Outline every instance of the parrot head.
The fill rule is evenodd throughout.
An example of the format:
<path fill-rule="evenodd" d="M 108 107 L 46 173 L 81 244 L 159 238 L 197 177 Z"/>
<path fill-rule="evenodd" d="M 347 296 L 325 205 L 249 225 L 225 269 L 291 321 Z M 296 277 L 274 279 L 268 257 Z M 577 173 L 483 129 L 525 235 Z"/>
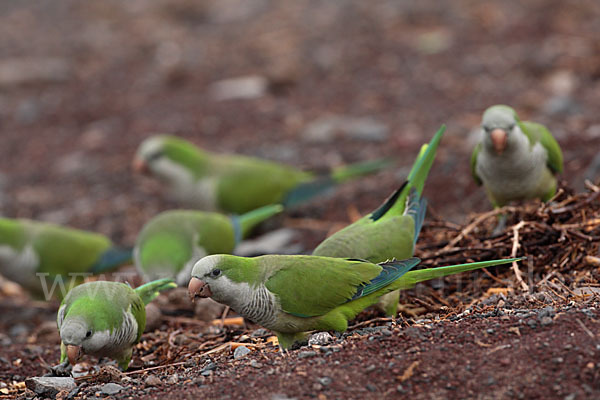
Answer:
<path fill-rule="evenodd" d="M 155 135 L 144 140 L 139 146 L 133 161 L 132 166 L 135 172 L 150 175 L 166 181 L 180 180 L 182 176 L 198 176 L 205 167 L 207 155 L 191 143 L 187 141 L 173 136 L 165 135 Z"/>
<path fill-rule="evenodd" d="M 198 297 L 204 298 L 209 297 L 218 302 L 229 305 L 235 304 L 237 300 L 241 299 L 248 290 L 250 281 L 257 276 L 257 270 L 253 268 L 252 259 L 248 259 L 227 255 L 211 255 L 203 258 L 194 265 L 188 287 L 188 291 L 191 299 Z"/>
<path fill-rule="evenodd" d="M 106 316 L 102 311 L 104 307 L 97 307 L 84 299 L 74 303 L 66 314 L 60 327 L 60 335 L 62 343 L 66 346 L 69 363 L 73 366 L 86 353 L 92 354 L 98 352 L 111 346 L 111 341 L 110 330 L 105 327 L 101 329 L 107 323 L 103 323 Z"/>
<path fill-rule="evenodd" d="M 518 129 L 518 117 L 515 111 L 510 107 L 503 105 L 496 105 L 489 108 L 484 112 L 481 126 L 483 131 L 483 143 L 488 149 L 492 149 L 498 154 L 502 154 L 511 144 L 513 140 L 512 135 L 513 130 Z"/>

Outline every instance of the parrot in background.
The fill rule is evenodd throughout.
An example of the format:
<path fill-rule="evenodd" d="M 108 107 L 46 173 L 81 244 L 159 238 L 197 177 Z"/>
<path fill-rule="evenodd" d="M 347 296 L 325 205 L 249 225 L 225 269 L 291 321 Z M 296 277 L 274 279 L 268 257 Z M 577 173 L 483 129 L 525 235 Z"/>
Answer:
<path fill-rule="evenodd" d="M 172 210 L 161 213 L 145 224 L 138 236 L 134 250 L 134 259 L 138 272 L 147 280 L 162 278 L 172 278 L 181 286 L 187 285 L 193 265 L 205 255 L 220 253 L 231 253 L 239 242 L 258 224 L 283 210 L 282 205 L 268 205 L 239 216 L 233 216 L 229 217 L 219 213 L 188 210 Z"/>
<path fill-rule="evenodd" d="M 521 122 L 515 111 L 506 105 L 495 105 L 484 111 L 481 127 L 481 140 L 474 149 L 471 158 L 471 172 L 477 184 L 483 185 L 492 204 L 496 208 L 501 207 L 514 200 L 524 200 L 536 198 L 547 201 L 553 197 L 557 188 L 557 178 L 553 175 L 563 171 L 563 157 L 559 145 L 546 127 L 538 123 L 526 121 Z"/>
<path fill-rule="evenodd" d="M 100 234 L 60 226 L 48 223 L 22 219 L 0 218 L 0 273 L 6 278 L 19 284 L 36 297 L 49 299 L 53 291 L 61 299 L 73 284 L 81 283 L 86 275 L 97 275 L 132 262 L 132 250 L 116 248 L 108 238 Z M 57 284 L 60 290 L 54 291 Z"/>
<path fill-rule="evenodd" d="M 69 292 L 62 302 L 57 314 L 57 324 L 61 339 L 61 355 L 60 362 L 64 365 L 70 364 L 74 366 L 84 354 L 115 359 L 122 370 L 127 370 L 132 356 L 132 348 L 140 339 L 145 327 L 146 321 L 145 305 L 158 296 L 159 292 L 176 287 L 176 283 L 168 278 L 147 283 L 135 289 L 124 283 L 105 281 L 97 281 L 85 283 L 74 288 Z"/>
<path fill-rule="evenodd" d="M 155 135 L 143 141 L 139 147 L 133 162 L 134 171 L 151 175 L 169 184 L 172 197 L 188 206 L 204 210 L 241 214 L 269 204 L 283 204 L 286 208 L 300 204 L 338 184 L 356 177 L 376 172 L 391 164 L 391 160 L 383 159 L 365 162 L 335 169 L 330 174 L 323 176 L 317 175 L 275 162 L 244 156 L 209 153 L 182 139 L 166 135 Z"/>
<path fill-rule="evenodd" d="M 393 259 L 406 259 L 412 256 L 424 219 L 427 205 L 425 199 L 421 198 L 421 194 L 430 169 L 434 161 L 438 146 L 446 126 L 442 126 L 434 136 L 429 144 L 423 145 L 406 181 L 376 210 L 332 235 L 325 240 L 314 250 L 313 255 L 318 256 L 363 259 L 374 263 L 378 263 Z M 389 316 L 396 316 L 399 299 L 399 291 L 394 291 L 383 296 L 379 303 L 379 307 Z"/>
<path fill-rule="evenodd" d="M 404 260 L 394 260 L 377 264 L 362 260 L 296 255 L 268 255 L 252 258 L 218 254 L 205 257 L 195 264 L 188 287 L 190 297 L 210 297 L 216 301 L 229 306 L 240 315 L 275 332 L 282 350 L 290 348 L 294 342 L 304 340 L 308 331 L 334 330 L 340 332 L 346 331 L 349 322 L 362 310 L 376 303 L 381 296 L 392 291 L 412 288 L 419 282 L 485 267 L 509 263 L 520 259 L 495 260 L 410 271 L 421 262 L 417 257 Z"/>

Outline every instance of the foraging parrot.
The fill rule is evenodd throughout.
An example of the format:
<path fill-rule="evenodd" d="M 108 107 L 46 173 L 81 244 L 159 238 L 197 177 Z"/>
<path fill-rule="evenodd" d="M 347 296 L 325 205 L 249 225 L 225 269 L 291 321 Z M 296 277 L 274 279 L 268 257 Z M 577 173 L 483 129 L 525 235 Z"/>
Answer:
<path fill-rule="evenodd" d="M 283 207 L 279 205 L 268 205 L 241 215 L 229 217 L 219 213 L 188 210 L 172 210 L 161 213 L 145 224 L 138 236 L 134 250 L 134 260 L 139 273 L 147 280 L 162 278 L 172 278 L 181 286 L 187 285 L 193 265 L 205 255 L 220 253 L 231 253 L 235 247 L 257 224 L 282 211 Z"/>
<path fill-rule="evenodd" d="M 51 297 L 55 288 L 60 288 L 55 292 L 61 299 L 73 284 L 81 283 L 85 276 L 105 272 L 131 262 L 133 250 L 116 248 L 108 238 L 100 234 L 60 226 L 52 224 L 24 219 L 16 219 L 0 218 L 0 274 L 19 284 L 36 297 Z"/>
<path fill-rule="evenodd" d="M 519 259 L 496 260 L 410 271 L 421 261 L 417 258 L 390 261 L 377 264 L 362 260 L 296 255 L 268 255 L 252 258 L 247 258 L 228 255 L 210 255 L 198 261 L 192 271 L 192 277 L 188 286 L 190 297 L 210 297 L 214 300 L 229 306 L 240 315 L 275 332 L 282 348 L 287 350 L 295 342 L 305 338 L 307 331 L 324 330 L 346 331 L 349 321 L 365 308 L 376 303 L 381 296 L 392 291 L 412 288 L 419 282 L 484 267 L 508 263 Z"/>
<path fill-rule="evenodd" d="M 383 159 L 361 163 L 335 169 L 327 176 L 320 176 L 285 165 L 256 158 L 236 155 L 213 154 L 199 148 L 187 141 L 173 136 L 157 135 L 144 140 L 139 147 L 133 162 L 134 170 L 154 176 L 169 185 L 172 197 L 188 206 L 208 211 L 220 211 L 229 213 L 242 214 L 262 206 L 272 204 L 282 204 L 287 208 L 304 202 L 316 195 L 324 192 L 337 184 L 356 177 L 378 171 L 389 165 L 391 161 Z"/>
<path fill-rule="evenodd" d="M 435 158 L 438 146 L 446 126 L 442 126 L 434 136 L 429 144 L 424 144 L 409 174 L 408 178 L 379 208 L 324 240 L 312 253 L 317 256 L 364 259 L 374 263 L 378 263 L 393 259 L 405 259 L 412 256 L 424 219 L 427 205 L 426 200 L 420 197 L 428 174 Z M 388 316 L 396 316 L 399 299 L 399 291 L 394 291 L 382 297 L 378 305 Z"/>
<path fill-rule="evenodd" d="M 127 370 L 132 356 L 132 348 L 140 339 L 145 327 L 146 321 L 145 305 L 158 296 L 159 292 L 176 287 L 175 281 L 168 279 L 163 279 L 147 283 L 135 289 L 124 283 L 105 281 L 97 281 L 85 283 L 74 288 L 69 292 L 62 302 L 57 314 L 57 323 L 61 339 L 61 355 L 60 362 L 64 365 L 69 364 L 74 365 L 84 354 L 115 359 L 122 370 Z"/>
<path fill-rule="evenodd" d="M 503 206 L 513 200 L 524 200 L 536 198 L 547 201 L 553 197 L 557 188 L 557 180 L 554 175 L 563 171 L 563 157 L 559 145 L 546 127 L 538 123 L 520 120 L 515 111 L 506 105 L 495 105 L 484 111 L 481 127 L 481 140 L 476 146 L 471 157 L 471 172 L 477 184 L 483 185 L 492 204 L 495 208 Z"/>

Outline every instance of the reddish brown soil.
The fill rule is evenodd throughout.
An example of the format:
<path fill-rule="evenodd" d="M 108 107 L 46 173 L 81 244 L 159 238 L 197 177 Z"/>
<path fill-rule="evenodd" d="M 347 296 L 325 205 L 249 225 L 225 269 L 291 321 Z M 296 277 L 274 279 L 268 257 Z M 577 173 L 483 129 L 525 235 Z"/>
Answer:
<path fill-rule="evenodd" d="M 0 215 L 40 219 L 105 233 L 121 244 L 132 245 L 142 224 L 158 212 L 178 206 L 164 197 L 160 185 L 131 173 L 128 167 L 139 141 L 157 131 L 181 135 L 210 150 L 259 156 L 306 168 L 319 168 L 384 156 L 397 156 L 399 168 L 344 185 L 333 195 L 289 212 L 278 224 L 298 226 L 305 251 L 310 251 L 331 229 L 348 223 L 354 209 L 363 214 L 377 206 L 404 178 L 419 146 L 444 122 L 448 127 L 425 190 L 430 205 L 429 222 L 417 251 L 429 263 L 509 255 L 512 231 L 500 239 L 498 251 L 476 252 L 471 248 L 492 246 L 486 227 L 459 243 L 461 253 L 439 253 L 472 213 L 490 209 L 484 194 L 471 180 L 468 161 L 481 111 L 493 103 L 510 103 L 524 117 L 546 123 L 561 144 L 565 160 L 564 183 L 578 193 L 583 191 L 584 172 L 600 147 L 600 32 L 598 0 L 553 0 L 480 2 L 467 0 L 449 2 L 347 1 L 192 0 L 65 2 L 8 1 L 0 5 Z M 486 292 L 490 287 L 520 289 L 511 273 L 493 271 L 495 280 L 482 273 L 421 287 L 403 295 L 404 319 L 386 335 L 379 333 L 355 334 L 338 342 L 339 353 L 303 348 L 283 358 L 257 338 L 258 350 L 235 362 L 230 351 L 201 354 L 258 327 L 211 331 L 206 325 L 183 322 L 179 313 L 152 333 L 136 348 L 131 376 L 121 397 L 163 398 L 167 395 L 194 398 L 395 398 L 599 398 L 598 300 L 568 292 L 585 286 L 595 289 L 599 279 L 598 268 L 584 263 L 584 255 L 597 255 L 597 231 L 577 230 L 559 235 L 531 224 L 525 228 L 525 253 L 534 261 L 526 278 L 535 297 L 507 296 L 503 315 L 494 314 L 499 297 L 486 305 Z M 10 396 L 32 397 L 19 383 L 46 372 L 43 365 L 57 363 L 58 339 L 53 323 L 57 304 L 34 303 L 5 283 L 0 289 L 0 392 L 8 384 Z M 312 121 L 329 114 L 372 117 L 388 126 L 389 136 L 385 141 L 363 140 L 339 135 L 329 142 L 304 141 L 302 132 Z M 211 83 L 248 74 L 267 77 L 270 86 L 264 96 L 249 100 L 216 101 L 211 95 Z M 183 362 L 182 357 L 190 363 L 152 371 L 163 384 L 149 387 L 136 371 L 156 365 Z M 568 216 L 581 222 L 598 215 L 598 200 Z M 81 381 L 76 397 L 94 397 L 99 383 Z M 552 322 L 538 320 L 538 310 L 549 305 L 556 309 Z M 473 302 L 475 315 L 449 321 Z M 558 217 L 539 220 L 550 225 L 568 223 Z M 202 376 L 210 357 L 218 367 Z M 515 213 L 514 224 L 522 217 L 534 218 L 535 213 Z M 316 351 L 316 356 L 298 358 L 305 351 Z M 176 372 L 177 382 L 166 380 Z M 435 322 L 416 323 L 425 317 Z"/>

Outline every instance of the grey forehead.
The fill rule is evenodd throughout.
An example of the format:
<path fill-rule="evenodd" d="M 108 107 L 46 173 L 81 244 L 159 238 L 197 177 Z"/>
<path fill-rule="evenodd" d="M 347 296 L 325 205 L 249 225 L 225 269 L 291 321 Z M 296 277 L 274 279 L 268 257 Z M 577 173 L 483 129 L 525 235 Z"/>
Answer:
<path fill-rule="evenodd" d="M 486 111 L 483 117 L 482 125 L 486 125 L 505 126 L 510 125 L 515 123 L 515 119 L 513 115 L 509 111 L 501 109 L 491 109 Z"/>

